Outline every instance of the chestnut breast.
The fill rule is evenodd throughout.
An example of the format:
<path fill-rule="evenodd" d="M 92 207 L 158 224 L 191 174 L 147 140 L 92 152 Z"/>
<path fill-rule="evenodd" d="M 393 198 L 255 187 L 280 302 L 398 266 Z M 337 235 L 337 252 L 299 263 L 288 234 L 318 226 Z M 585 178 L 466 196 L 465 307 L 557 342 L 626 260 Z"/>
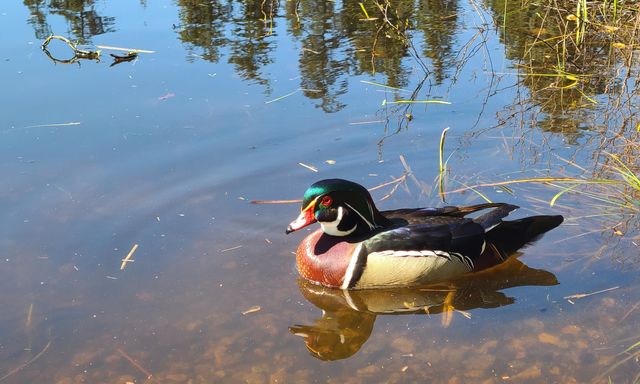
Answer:
<path fill-rule="evenodd" d="M 343 283 L 346 271 L 353 253 L 359 243 L 350 243 L 345 241 L 339 237 L 332 236 L 324 234 L 320 228 L 306 237 L 300 244 L 296 252 L 296 259 L 298 270 L 301 276 L 310 281 L 327 286 L 338 287 Z"/>

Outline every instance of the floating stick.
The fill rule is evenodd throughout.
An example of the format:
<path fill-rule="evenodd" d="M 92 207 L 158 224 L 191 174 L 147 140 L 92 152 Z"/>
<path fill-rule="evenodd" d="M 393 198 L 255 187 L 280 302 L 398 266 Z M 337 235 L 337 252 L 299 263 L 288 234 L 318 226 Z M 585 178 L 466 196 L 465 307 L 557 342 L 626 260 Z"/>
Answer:
<path fill-rule="evenodd" d="M 132 262 L 135 260 L 131 260 L 131 258 L 133 254 L 137 249 L 138 248 L 138 244 L 134 244 L 134 245 L 128 254 L 123 260 L 122 258 L 122 263 L 120 269 L 120 270 L 124 270 L 128 262 Z"/>

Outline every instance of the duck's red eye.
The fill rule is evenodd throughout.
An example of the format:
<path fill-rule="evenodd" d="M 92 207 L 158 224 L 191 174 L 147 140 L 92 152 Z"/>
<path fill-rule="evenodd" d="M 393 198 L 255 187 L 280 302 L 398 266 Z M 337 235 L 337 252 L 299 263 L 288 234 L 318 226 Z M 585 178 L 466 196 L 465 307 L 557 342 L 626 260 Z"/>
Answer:
<path fill-rule="evenodd" d="M 323 196 L 320 202 L 320 205 L 324 207 L 329 207 L 332 203 L 333 202 L 331 197 L 327 195 Z"/>

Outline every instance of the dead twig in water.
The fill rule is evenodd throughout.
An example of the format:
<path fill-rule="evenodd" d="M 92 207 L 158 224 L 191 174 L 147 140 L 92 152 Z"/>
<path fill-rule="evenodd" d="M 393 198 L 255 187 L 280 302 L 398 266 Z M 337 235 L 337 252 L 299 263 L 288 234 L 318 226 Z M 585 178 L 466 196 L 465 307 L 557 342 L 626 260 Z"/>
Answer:
<path fill-rule="evenodd" d="M 242 248 L 244 246 L 242 245 L 238 245 L 233 247 L 220 250 L 219 253 L 223 253 L 238 249 Z"/>
<path fill-rule="evenodd" d="M 300 199 L 292 199 L 288 200 L 251 200 L 250 203 L 253 204 L 287 204 L 300 203 L 303 201 Z"/>
<path fill-rule="evenodd" d="M 77 47 L 77 44 L 66 38 L 62 36 L 52 35 L 46 38 L 41 47 L 41 48 L 49 58 L 53 61 L 57 63 L 66 64 L 72 64 L 76 62 L 81 59 L 95 60 L 95 61 L 99 62 L 100 60 L 101 51 L 99 50 L 94 51 L 88 50 L 84 50 Z M 58 59 L 51 55 L 48 49 L 49 42 L 54 39 L 62 41 L 68 45 L 71 49 L 74 55 L 71 59 L 61 60 L 63 59 Z"/>
<path fill-rule="evenodd" d="M 134 260 L 131 260 L 131 258 L 134 253 L 137 249 L 138 248 L 138 244 L 134 244 L 134 245 L 130 251 L 125 258 L 121 260 L 122 262 L 121 267 L 120 265 L 120 270 L 124 270 L 128 262 L 134 262 Z"/>
<path fill-rule="evenodd" d="M 259 306 L 254 306 L 246 310 L 241 312 L 242 315 L 245 315 L 257 312 L 261 310 L 261 307 Z"/>
<path fill-rule="evenodd" d="M 310 165 L 304 164 L 306 163 L 299 162 L 298 164 L 303 167 L 313 172 L 318 172 L 318 169 L 315 167 Z"/>
<path fill-rule="evenodd" d="M 575 299 L 579 299 L 610 291 L 621 288 L 619 287 L 621 286 L 616 286 L 609 288 L 589 293 L 584 293 L 571 295 L 563 297 L 563 299 L 570 300 Z"/>
<path fill-rule="evenodd" d="M 138 58 L 138 53 L 132 51 L 125 54 L 127 55 L 122 55 L 110 54 L 110 56 L 114 58 L 114 62 L 109 66 L 112 67 L 116 65 L 121 63 L 134 61 L 134 60 Z"/>
<path fill-rule="evenodd" d="M 408 174 L 408 173 L 405 172 L 402 176 L 398 178 L 393 180 L 390 182 L 384 183 L 385 185 L 394 184 L 395 184 L 391 190 L 384 196 L 379 200 L 383 201 L 391 197 L 400 186 L 404 183 L 406 189 L 406 178 Z"/>
<path fill-rule="evenodd" d="M 486 187 L 501 186 L 513 184 L 526 183 L 539 183 L 562 182 L 567 182 L 585 184 L 602 184 L 606 183 L 611 184 L 618 184 L 621 182 L 608 180 L 595 180 L 583 179 L 568 177 L 543 177 L 541 178 L 535 178 L 512 180 L 499 182 L 485 183 L 478 184 L 444 192 L 446 194 L 458 193 L 481 187 Z"/>
<path fill-rule="evenodd" d="M 620 322 L 624 321 L 626 318 L 640 306 L 640 301 L 638 301 L 631 309 L 627 311 L 619 321 Z"/>
<path fill-rule="evenodd" d="M 25 128 L 33 128 L 50 127 L 54 127 L 73 126 L 79 125 L 82 123 L 80 122 L 70 122 L 66 123 L 60 123 L 44 124 L 34 125 L 22 127 Z"/>
<path fill-rule="evenodd" d="M 384 200 L 391 196 L 402 182 L 406 182 L 407 177 L 411 177 L 414 182 L 422 191 L 424 191 L 423 187 L 414 175 L 413 177 L 413 172 L 407 163 L 403 155 L 400 155 L 400 160 L 405 170 L 405 172 L 399 177 L 387 182 L 382 183 L 376 186 L 367 189 L 371 192 L 390 185 L 394 185 L 391 191 L 380 200 Z M 284 200 L 251 200 L 250 204 L 290 204 L 301 203 L 302 199 L 288 199 Z M 315 168 L 299 162 L 298 164 L 315 172 L 318 172 Z"/>
<path fill-rule="evenodd" d="M 137 362 L 130 356 L 120 348 L 117 348 L 117 351 L 128 361 L 136 368 L 141 372 L 146 375 L 146 379 L 148 380 L 152 378 L 153 374 L 151 373 L 142 366 Z"/>
<path fill-rule="evenodd" d="M 1 382 L 20 371 L 38 359 L 47 351 L 51 344 L 51 340 L 48 341 L 48 342 L 42 350 L 31 359 L 16 368 L 15 368 L 2 377 L 0 377 L 0 382 Z"/>
<path fill-rule="evenodd" d="M 407 163 L 403 155 L 400 155 L 399 157 L 402 164 L 405 169 L 405 173 L 416 185 L 420 190 L 423 193 L 428 194 L 428 192 L 423 185 L 414 175 L 412 170 Z"/>
<path fill-rule="evenodd" d="M 123 51 L 127 52 L 142 53 L 154 53 L 157 51 L 139 49 L 135 48 L 125 48 L 112 46 L 104 45 L 96 45 L 97 48 L 108 50 Z"/>
<path fill-rule="evenodd" d="M 388 182 L 385 182 L 374 187 L 368 189 L 370 192 L 387 186 L 389 185 L 398 184 L 406 181 L 407 174 L 406 171 L 403 175 L 398 178 L 392 180 Z"/>
<path fill-rule="evenodd" d="M 283 200 L 251 200 L 250 203 L 253 204 L 291 204 L 300 203 L 303 201 L 300 199 L 287 199 Z M 408 174 L 406 171 L 403 175 L 398 178 L 392 180 L 378 185 L 368 189 L 370 192 L 390 185 L 399 184 L 406 181 L 406 178 Z M 396 187 L 392 190 L 395 191 Z"/>

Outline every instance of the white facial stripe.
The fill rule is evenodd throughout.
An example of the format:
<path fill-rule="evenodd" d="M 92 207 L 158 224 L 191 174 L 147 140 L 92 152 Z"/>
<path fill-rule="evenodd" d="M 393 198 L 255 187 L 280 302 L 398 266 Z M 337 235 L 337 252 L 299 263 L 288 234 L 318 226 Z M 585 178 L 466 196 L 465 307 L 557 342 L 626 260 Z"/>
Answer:
<path fill-rule="evenodd" d="M 344 204 L 350 208 L 353 211 L 359 215 L 362 219 L 370 228 L 370 229 L 374 229 L 376 226 L 369 221 L 357 210 L 352 207 L 352 206 L 345 202 Z"/>
<path fill-rule="evenodd" d="M 485 229 L 485 233 L 489 232 L 491 230 L 497 226 L 501 224 L 501 222 L 498 223 L 489 227 Z"/>
<path fill-rule="evenodd" d="M 343 217 L 344 211 L 342 207 L 338 207 L 338 215 L 335 221 L 329 222 L 320 222 L 323 232 L 330 235 L 337 236 L 346 236 L 350 234 L 356 230 L 357 224 L 350 229 L 346 231 L 341 231 L 338 227 Z"/>
<path fill-rule="evenodd" d="M 367 201 L 367 205 L 369 209 L 370 215 L 373 221 L 373 225 L 376 227 L 378 227 L 377 223 L 375 221 L 375 216 L 373 212 L 373 208 L 368 199 Z"/>

